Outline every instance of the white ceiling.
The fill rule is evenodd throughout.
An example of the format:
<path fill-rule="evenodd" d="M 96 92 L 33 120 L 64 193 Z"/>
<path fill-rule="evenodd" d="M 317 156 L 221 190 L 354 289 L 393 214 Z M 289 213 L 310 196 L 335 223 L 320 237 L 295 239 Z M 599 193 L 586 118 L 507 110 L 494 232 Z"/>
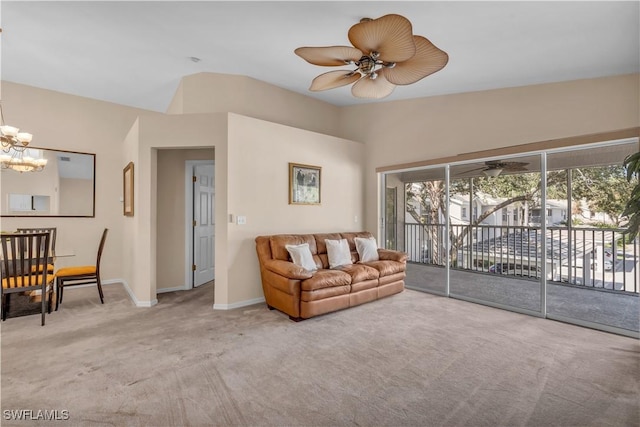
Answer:
<path fill-rule="evenodd" d="M 182 76 L 201 72 L 245 75 L 337 105 L 347 105 L 371 102 L 352 97 L 347 86 L 316 94 L 308 91 L 311 80 L 319 74 L 336 68 L 312 66 L 294 54 L 294 49 L 301 46 L 349 45 L 346 31 L 363 17 L 376 18 L 389 13 L 402 14 L 413 23 L 414 34 L 423 35 L 449 54 L 449 63 L 443 70 L 412 85 L 398 87 L 386 101 L 640 72 L 640 10 L 638 1 L 541 2 L 427 1 L 393 2 L 276 2 L 210 1 L 188 2 L 147 1 L 139 2 L 32 2 L 3 0 L 0 7 L 2 80 L 14 82 L 156 111 L 166 111 Z M 195 64 L 189 57 L 202 58 Z"/>

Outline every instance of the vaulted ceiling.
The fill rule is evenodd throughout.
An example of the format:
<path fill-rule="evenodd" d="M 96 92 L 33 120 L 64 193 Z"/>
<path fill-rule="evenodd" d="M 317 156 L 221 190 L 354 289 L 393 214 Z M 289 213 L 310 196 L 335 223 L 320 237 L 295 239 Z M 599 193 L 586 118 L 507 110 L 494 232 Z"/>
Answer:
<path fill-rule="evenodd" d="M 597 77 L 634 73 L 640 70 L 640 3 L 636 1 L 541 2 L 428 1 L 392 2 L 274 2 L 168 1 L 56 2 L 3 1 L 0 9 L 2 80 L 19 83 L 156 111 L 165 111 L 182 76 L 203 72 L 245 75 L 337 105 L 350 105 Z M 423 35 L 449 55 L 449 62 L 444 69 L 411 85 L 397 87 L 392 95 L 380 101 L 364 100 L 352 97 L 348 86 L 322 92 L 309 92 L 308 87 L 315 76 L 335 68 L 312 66 L 293 53 L 300 46 L 350 45 L 346 31 L 363 17 L 377 18 L 388 13 L 402 14 L 412 22 L 414 34 Z"/>

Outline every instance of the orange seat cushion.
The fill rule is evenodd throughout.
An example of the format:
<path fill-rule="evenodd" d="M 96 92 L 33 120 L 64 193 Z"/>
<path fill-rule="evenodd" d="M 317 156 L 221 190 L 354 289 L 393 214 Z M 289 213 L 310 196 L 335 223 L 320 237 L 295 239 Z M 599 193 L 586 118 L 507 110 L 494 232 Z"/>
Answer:
<path fill-rule="evenodd" d="M 43 270 L 44 265 L 39 265 L 41 266 L 32 266 L 32 272 L 40 271 L 41 273 Z M 54 265 L 52 264 L 47 264 L 47 272 L 49 273 L 53 273 L 54 271 Z"/>
<path fill-rule="evenodd" d="M 75 267 L 68 267 L 59 269 L 56 273 L 56 277 L 62 277 L 79 276 L 96 274 L 96 266 L 77 266 Z"/>
<path fill-rule="evenodd" d="M 2 283 L 3 289 L 14 288 L 18 288 L 32 286 L 38 286 L 42 285 L 43 275 L 39 275 L 35 276 L 24 276 L 10 277 L 2 279 Z M 47 284 L 53 283 L 55 276 L 53 275 L 47 275 Z"/>

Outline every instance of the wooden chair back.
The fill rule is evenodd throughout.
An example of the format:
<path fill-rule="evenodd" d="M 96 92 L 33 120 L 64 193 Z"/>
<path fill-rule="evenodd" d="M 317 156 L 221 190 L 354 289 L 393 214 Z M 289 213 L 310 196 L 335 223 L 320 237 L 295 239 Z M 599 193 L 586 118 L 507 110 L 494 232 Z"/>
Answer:
<path fill-rule="evenodd" d="M 42 326 L 45 322 L 46 298 L 47 290 L 52 291 L 53 277 L 48 271 L 47 266 L 49 255 L 51 234 L 47 232 L 40 233 L 0 233 L 0 261 L 2 272 L 2 286 L 1 290 L 2 302 L 2 319 L 6 319 L 8 307 L 8 296 L 12 293 L 41 290 L 42 312 Z"/>
<path fill-rule="evenodd" d="M 96 265 L 97 274 L 99 277 L 99 272 L 101 259 L 108 232 L 108 228 L 105 228 L 102 235 L 99 245 L 97 256 Z"/>
<path fill-rule="evenodd" d="M 47 228 L 18 228 L 17 231 L 19 233 L 38 233 L 47 232 L 51 234 L 50 243 L 50 255 L 55 258 L 55 250 L 57 231 L 57 227 L 49 227 Z"/>

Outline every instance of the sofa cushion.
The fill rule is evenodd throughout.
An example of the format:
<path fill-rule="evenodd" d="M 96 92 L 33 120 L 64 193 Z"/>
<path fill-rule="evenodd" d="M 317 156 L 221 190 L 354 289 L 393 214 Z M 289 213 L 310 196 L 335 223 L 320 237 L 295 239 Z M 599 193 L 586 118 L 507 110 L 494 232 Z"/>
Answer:
<path fill-rule="evenodd" d="M 274 273 L 287 278 L 296 280 L 306 279 L 312 277 L 313 272 L 296 265 L 291 262 L 287 261 L 272 259 L 264 261 L 263 265 L 264 269 L 266 269 Z"/>
<path fill-rule="evenodd" d="M 317 254 L 321 255 L 322 254 L 327 254 L 327 250 L 325 242 L 326 239 L 333 240 L 338 240 L 344 238 L 338 233 L 326 233 L 322 234 L 313 234 L 316 242 Z"/>
<path fill-rule="evenodd" d="M 381 260 L 390 260 L 405 263 L 408 258 L 408 254 L 403 252 L 398 251 L 379 248 L 378 251 L 380 261 Z"/>
<path fill-rule="evenodd" d="M 343 266 L 352 264 L 352 258 L 350 250 L 348 243 L 346 239 L 334 240 L 327 239 L 325 242 L 327 249 L 327 251 L 329 266 L 332 269 Z"/>
<path fill-rule="evenodd" d="M 351 252 L 357 252 L 356 246 L 355 243 L 355 239 L 356 237 L 361 238 L 366 238 L 373 237 L 373 235 L 369 232 L 363 231 L 365 232 L 345 232 L 341 233 L 342 238 L 348 239 L 347 240 L 349 244 Z"/>
<path fill-rule="evenodd" d="M 348 273 L 337 270 L 317 270 L 312 277 L 301 282 L 301 289 L 305 291 L 310 291 L 325 288 L 338 286 L 351 285 L 351 277 Z"/>
<path fill-rule="evenodd" d="M 310 251 L 313 255 L 317 254 L 316 242 L 313 235 L 309 234 L 295 234 L 291 235 L 285 234 L 277 235 L 270 236 L 271 255 L 273 259 L 277 259 L 286 261 L 290 260 L 289 253 L 286 248 L 286 245 L 298 245 L 308 243 Z"/>
<path fill-rule="evenodd" d="M 357 237 L 354 239 L 359 258 L 361 263 L 379 260 L 378 250 L 377 246 L 377 242 L 374 237 L 366 238 Z"/>
<path fill-rule="evenodd" d="M 352 264 L 350 265 L 339 267 L 339 271 L 343 271 L 350 275 L 352 284 L 365 281 L 379 278 L 380 274 L 378 270 L 372 267 L 366 265 L 360 264 Z"/>
<path fill-rule="evenodd" d="M 289 253 L 294 264 L 303 268 L 309 271 L 313 271 L 317 270 L 317 266 L 310 251 L 308 243 L 304 243 L 299 245 L 284 245 Z"/>
<path fill-rule="evenodd" d="M 300 294 L 300 300 L 306 302 L 323 300 L 341 295 L 345 295 L 350 293 L 350 288 L 349 284 L 344 286 L 336 286 L 314 290 L 315 291 L 306 291 L 302 290 Z"/>
<path fill-rule="evenodd" d="M 406 270 L 406 264 L 401 262 L 394 261 L 388 260 L 380 260 L 378 261 L 374 261 L 368 262 L 363 264 L 374 268 L 379 271 L 381 277 L 387 276 L 393 274 L 403 272 Z"/>

